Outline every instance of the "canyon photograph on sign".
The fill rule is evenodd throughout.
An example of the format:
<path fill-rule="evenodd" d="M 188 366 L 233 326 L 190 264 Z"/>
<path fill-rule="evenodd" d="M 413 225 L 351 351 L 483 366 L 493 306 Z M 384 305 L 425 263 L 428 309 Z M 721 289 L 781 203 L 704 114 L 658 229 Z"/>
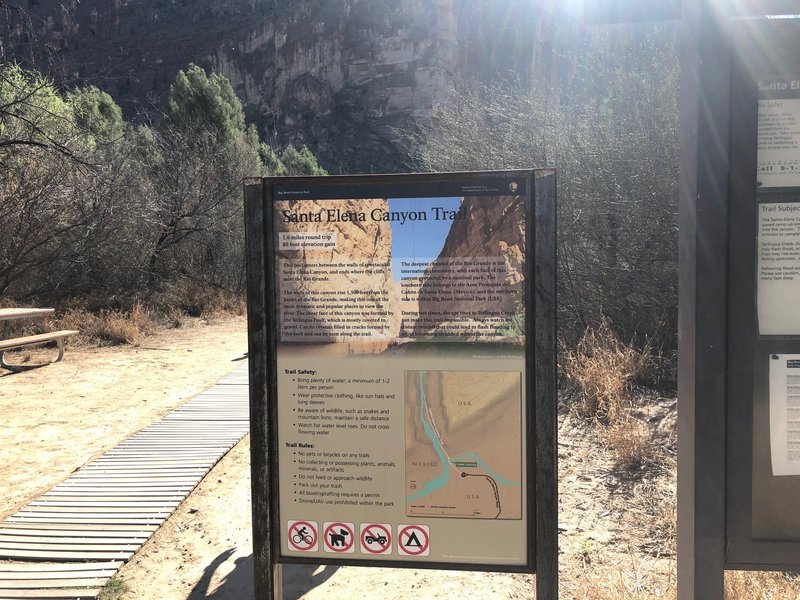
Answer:
<path fill-rule="evenodd" d="M 281 341 L 352 342 L 349 352 L 359 342 L 366 342 L 365 352 L 375 351 L 377 339 L 393 345 L 420 340 L 436 341 L 446 338 L 494 341 L 504 338 L 509 342 L 522 333 L 522 293 L 525 227 L 522 196 L 477 196 L 428 199 L 316 200 L 279 201 L 275 205 L 280 303 Z"/>

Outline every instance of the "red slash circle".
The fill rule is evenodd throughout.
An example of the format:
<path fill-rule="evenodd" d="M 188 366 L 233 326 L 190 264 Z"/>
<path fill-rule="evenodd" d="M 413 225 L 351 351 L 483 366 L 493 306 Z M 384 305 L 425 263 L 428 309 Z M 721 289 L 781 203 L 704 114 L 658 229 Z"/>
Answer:
<path fill-rule="evenodd" d="M 354 543 L 354 535 L 350 526 L 344 523 L 336 522 L 328 525 L 325 530 L 323 540 L 326 548 L 334 552 L 348 552 Z M 332 546 L 331 535 L 335 536 L 340 535 L 334 528 L 341 528 L 346 530 L 349 534 L 345 535 L 341 545 Z"/>
<path fill-rule="evenodd" d="M 413 525 L 409 525 L 400 530 L 398 537 L 398 542 L 402 549 L 403 553 L 413 556 L 418 556 L 423 554 L 429 548 L 429 535 L 423 528 Z M 419 548 L 413 549 L 411 547 L 404 545 L 403 539 L 404 533 L 409 538 L 417 532 L 420 534 L 424 540 Z"/>
<path fill-rule="evenodd" d="M 305 521 L 296 521 L 289 527 L 288 534 L 288 542 L 291 549 L 299 551 L 309 551 L 315 548 L 317 543 L 317 531 L 314 525 Z M 307 531 L 300 531 L 305 527 Z M 311 542 L 308 541 L 310 538 Z"/>
<path fill-rule="evenodd" d="M 370 524 L 372 525 L 365 526 L 361 534 L 361 544 L 363 549 L 372 554 L 380 554 L 385 553 L 387 549 L 391 546 L 391 533 L 387 528 L 380 524 Z M 376 543 L 381 547 L 378 549 L 372 549 L 366 539 L 368 535 L 372 538 L 372 544 Z M 382 545 L 378 538 L 382 536 L 386 539 Z"/>

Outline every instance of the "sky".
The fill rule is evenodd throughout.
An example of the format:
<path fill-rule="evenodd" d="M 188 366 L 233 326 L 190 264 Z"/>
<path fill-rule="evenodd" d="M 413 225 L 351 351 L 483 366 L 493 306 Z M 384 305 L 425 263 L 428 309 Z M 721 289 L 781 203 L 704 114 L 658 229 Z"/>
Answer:
<path fill-rule="evenodd" d="M 428 221 L 408 221 L 403 225 L 398 221 L 391 222 L 392 238 L 392 268 L 394 280 L 399 280 L 402 260 L 412 258 L 420 262 L 429 262 L 437 257 L 443 246 L 451 225 L 451 220 L 434 220 L 432 207 L 438 207 L 452 211 L 459 210 L 461 197 L 437 197 L 433 198 L 388 198 L 389 211 L 401 211 L 405 212 L 426 211 L 428 215 Z M 425 269 L 421 266 L 416 274 L 421 274 Z M 403 273 L 406 278 L 415 274 Z"/>

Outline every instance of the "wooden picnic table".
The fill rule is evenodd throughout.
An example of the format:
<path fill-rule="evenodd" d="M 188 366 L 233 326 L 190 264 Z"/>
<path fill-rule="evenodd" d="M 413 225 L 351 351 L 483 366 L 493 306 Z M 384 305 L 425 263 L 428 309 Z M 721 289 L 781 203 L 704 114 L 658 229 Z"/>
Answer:
<path fill-rule="evenodd" d="M 34 317 L 35 316 L 43 316 L 47 314 L 53 314 L 56 309 L 50 308 L 0 308 L 0 321 Z"/>
<path fill-rule="evenodd" d="M 0 337 L 0 367 L 15 371 L 26 370 L 40 365 L 12 365 L 6 362 L 4 352 L 10 349 L 41 344 L 51 341 L 56 341 L 58 348 L 58 356 L 54 362 L 60 361 L 64 354 L 64 339 L 79 332 L 74 330 L 64 330 L 16 338 L 10 338 L 10 322 L 16 320 L 39 318 L 54 314 L 55 308 L 3 308 L 0 311 L 0 324 L 2 324 L 2 333 Z"/>
<path fill-rule="evenodd" d="M 0 322 L 3 327 L 2 339 L 7 339 L 10 332 L 10 321 L 15 320 L 34 318 L 54 314 L 55 309 L 51 308 L 0 308 Z"/>

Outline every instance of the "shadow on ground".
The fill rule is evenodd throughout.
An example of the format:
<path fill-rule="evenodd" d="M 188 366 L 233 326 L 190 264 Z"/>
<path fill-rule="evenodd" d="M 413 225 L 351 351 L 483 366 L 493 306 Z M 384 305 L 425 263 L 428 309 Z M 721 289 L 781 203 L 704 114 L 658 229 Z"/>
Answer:
<path fill-rule="evenodd" d="M 236 551 L 231 549 L 222 553 L 207 566 L 202 577 L 190 593 L 187 600 L 244 600 L 253 598 L 253 573 L 254 563 L 252 554 L 247 556 L 236 559 L 234 568 L 220 583 L 213 591 L 208 591 L 214 574 Z M 283 600 L 296 600 L 312 589 L 324 582 L 333 575 L 338 567 L 314 565 L 283 565 L 282 569 L 283 591 Z"/>

